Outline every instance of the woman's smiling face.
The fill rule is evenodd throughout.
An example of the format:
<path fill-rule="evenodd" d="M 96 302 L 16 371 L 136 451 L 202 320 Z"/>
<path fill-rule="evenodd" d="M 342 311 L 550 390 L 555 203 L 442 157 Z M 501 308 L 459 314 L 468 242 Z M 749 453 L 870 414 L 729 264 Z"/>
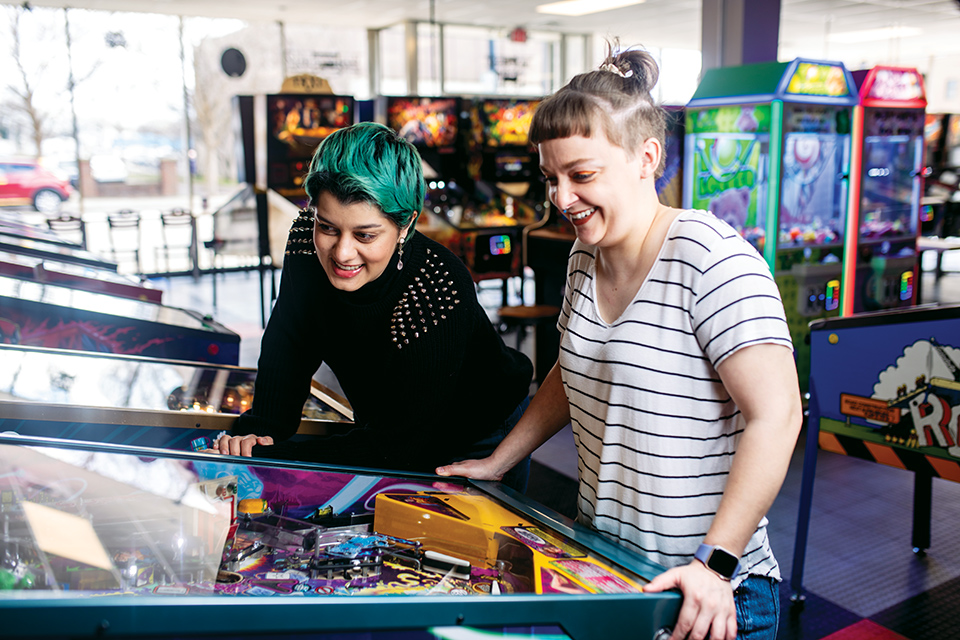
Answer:
<path fill-rule="evenodd" d="M 640 201 L 639 187 L 642 168 L 641 155 L 631 158 L 624 149 L 609 142 L 603 134 L 595 134 L 588 137 L 578 135 L 544 141 L 539 144 L 541 170 L 547 179 L 549 199 L 573 224 L 579 239 L 586 244 L 600 246 L 618 242 L 628 233 L 635 222 L 637 208 Z"/>
<path fill-rule="evenodd" d="M 345 291 L 356 291 L 366 284 L 375 280 L 384 272 L 392 257 L 400 237 L 400 232 L 395 223 L 385 216 L 376 205 L 366 202 L 344 205 L 328 192 L 323 191 L 317 199 L 313 237 L 317 255 L 333 287 Z"/>

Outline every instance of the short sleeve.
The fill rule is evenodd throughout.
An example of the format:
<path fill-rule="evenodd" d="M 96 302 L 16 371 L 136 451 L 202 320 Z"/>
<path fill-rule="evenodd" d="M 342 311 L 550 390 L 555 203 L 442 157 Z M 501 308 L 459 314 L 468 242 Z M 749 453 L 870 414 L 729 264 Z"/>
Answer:
<path fill-rule="evenodd" d="M 694 331 L 699 342 L 714 368 L 730 355 L 742 348 L 756 344 L 773 343 L 793 348 L 780 294 L 767 264 L 750 244 L 737 235 L 719 238 L 705 254 L 704 264 L 700 265 L 701 276 L 698 284 L 693 315 Z"/>

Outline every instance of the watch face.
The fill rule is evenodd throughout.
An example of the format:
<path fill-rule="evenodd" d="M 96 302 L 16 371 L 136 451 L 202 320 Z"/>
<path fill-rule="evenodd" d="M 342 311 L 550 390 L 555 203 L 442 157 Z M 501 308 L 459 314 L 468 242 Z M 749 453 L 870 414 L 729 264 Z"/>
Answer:
<path fill-rule="evenodd" d="M 732 577 L 738 565 L 738 560 L 736 557 L 722 549 L 715 548 L 711 554 L 708 563 L 709 568 L 723 576 Z"/>

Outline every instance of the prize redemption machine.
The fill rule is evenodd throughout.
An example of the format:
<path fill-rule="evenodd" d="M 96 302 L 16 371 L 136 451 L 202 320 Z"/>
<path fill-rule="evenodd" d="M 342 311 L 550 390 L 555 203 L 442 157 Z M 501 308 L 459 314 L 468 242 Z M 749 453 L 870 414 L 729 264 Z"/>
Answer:
<path fill-rule="evenodd" d="M 917 301 L 918 269 L 917 241 L 920 230 L 920 209 L 923 190 L 924 111 L 926 104 L 922 78 L 915 69 L 875 67 L 869 70 L 856 71 L 852 74 L 860 90 L 860 105 L 854 109 L 850 199 L 844 283 L 841 298 L 842 315 L 915 305 Z"/>
<path fill-rule="evenodd" d="M 217 432 L 230 430 L 236 417 L 251 406 L 255 394 L 256 370 L 233 366 L 134 356 L 26 347 L 2 344 L 0 348 L 0 432 L 14 432 L 22 435 L 187 450 L 207 447 Z M 352 426 L 353 413 L 345 399 L 315 381 L 303 409 L 301 425 L 295 438 L 302 439 L 318 434 L 334 432 Z"/>
<path fill-rule="evenodd" d="M 563 639 L 666 638 L 682 604 L 679 592 L 643 593 L 643 586 L 663 568 L 499 485 L 425 475 L 167 451 L 158 449 L 4 435 L 0 437 L 0 492 L 3 521 L 0 608 L 4 638 L 98 637 L 217 638 L 246 636 L 307 637 L 327 640 L 521 638 Z"/>
<path fill-rule="evenodd" d="M 387 123 L 419 147 L 426 166 L 427 190 L 425 205 L 426 218 L 416 228 L 451 249 L 465 262 L 476 281 L 491 279 L 504 279 L 504 305 L 506 301 L 506 278 L 522 275 L 522 229 L 540 219 L 544 210 L 544 193 L 536 154 L 528 147 L 528 133 L 533 111 L 538 101 L 508 98 L 466 100 L 453 98 L 409 98 L 389 97 L 387 101 Z"/>
<path fill-rule="evenodd" d="M 684 207 L 711 211 L 731 225 L 762 254 L 778 284 L 793 342 L 801 386 L 806 390 L 809 373 L 808 323 L 813 319 L 839 315 L 845 254 L 844 235 L 847 221 L 852 113 L 859 100 L 852 76 L 841 63 L 796 59 L 790 62 L 774 62 L 708 70 L 687 107 L 686 132 Z"/>

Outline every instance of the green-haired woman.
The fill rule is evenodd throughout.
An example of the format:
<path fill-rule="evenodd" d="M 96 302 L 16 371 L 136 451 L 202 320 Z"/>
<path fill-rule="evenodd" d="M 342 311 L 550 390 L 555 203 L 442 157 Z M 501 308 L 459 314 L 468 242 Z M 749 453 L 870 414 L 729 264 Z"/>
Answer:
<path fill-rule="evenodd" d="M 480 450 L 489 454 L 517 422 L 527 404 L 533 366 L 524 355 L 505 346 L 478 301 L 470 273 L 453 253 L 413 229 L 424 202 L 422 163 L 416 150 L 389 128 L 375 123 L 362 123 L 337 131 L 323 141 L 315 153 L 304 185 L 310 204 L 295 221 L 288 242 L 278 298 L 262 339 L 253 407 L 238 419 L 233 435 L 221 437 L 215 446 L 222 453 L 431 472 L 440 464 L 475 457 Z M 284 442 L 296 432 L 313 375 L 323 362 L 330 366 L 354 410 L 356 427 L 345 434 L 303 442 Z M 529 463 L 527 459 L 504 478 L 504 483 L 523 490 Z"/>

